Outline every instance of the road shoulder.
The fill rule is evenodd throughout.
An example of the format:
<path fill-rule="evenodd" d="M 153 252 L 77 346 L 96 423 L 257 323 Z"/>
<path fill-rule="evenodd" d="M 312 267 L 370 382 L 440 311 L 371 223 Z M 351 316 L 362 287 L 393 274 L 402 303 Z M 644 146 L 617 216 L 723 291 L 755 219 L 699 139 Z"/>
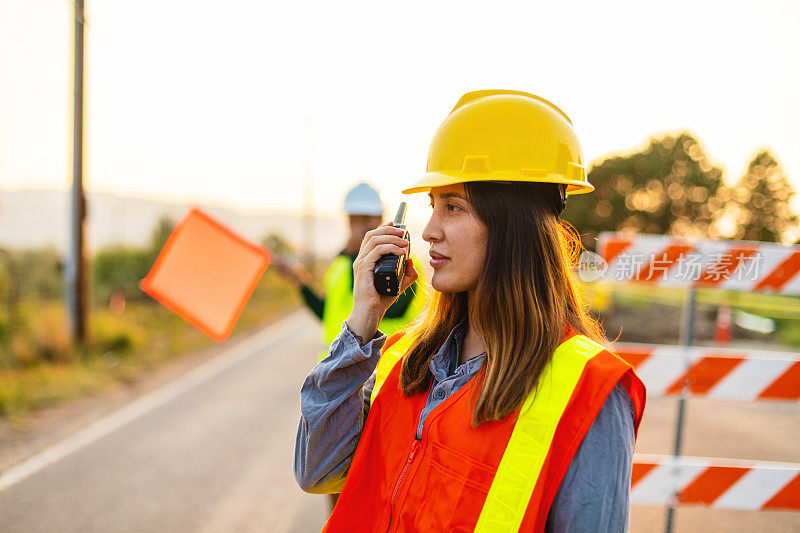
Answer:
<path fill-rule="evenodd" d="M 269 327 L 300 311 L 292 310 L 275 317 L 270 323 L 234 336 L 223 343 L 214 345 L 167 360 L 152 370 L 143 374 L 133 383 L 115 383 L 102 391 L 30 413 L 21 424 L 10 424 L 6 419 L 0 419 L 0 473 L 5 471 L 70 436 L 146 394 L 159 388 L 196 368 L 220 354 L 231 349 Z"/>

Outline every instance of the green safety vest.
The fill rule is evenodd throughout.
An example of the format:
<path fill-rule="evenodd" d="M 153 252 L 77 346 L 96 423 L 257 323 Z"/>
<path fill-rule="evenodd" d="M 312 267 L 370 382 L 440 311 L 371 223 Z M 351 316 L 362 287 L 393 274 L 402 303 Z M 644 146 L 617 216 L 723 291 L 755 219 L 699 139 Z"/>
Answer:
<path fill-rule="evenodd" d="M 325 274 L 324 281 L 325 296 L 322 322 L 323 330 L 323 341 L 327 348 L 340 332 L 342 327 L 342 323 L 346 320 L 353 308 L 353 284 L 352 263 L 348 257 L 339 255 L 333 262 Z M 419 315 L 426 303 L 425 292 L 421 290 L 422 278 L 417 280 L 416 293 L 411 300 L 404 315 L 398 318 L 384 318 L 380 323 L 379 328 L 383 333 L 390 335 L 404 329 Z M 320 361 L 329 354 L 326 350 L 320 354 Z M 420 272 L 417 260 L 412 257 L 416 270 Z"/>

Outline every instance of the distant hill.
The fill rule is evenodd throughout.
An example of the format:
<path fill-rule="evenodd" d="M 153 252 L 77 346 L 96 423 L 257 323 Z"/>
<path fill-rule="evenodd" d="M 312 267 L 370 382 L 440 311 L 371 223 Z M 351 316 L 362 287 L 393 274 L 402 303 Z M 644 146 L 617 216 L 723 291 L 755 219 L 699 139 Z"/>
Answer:
<path fill-rule="evenodd" d="M 52 246 L 63 252 L 67 247 L 69 235 L 69 195 L 67 191 L 51 190 L 0 190 L 0 246 L 14 248 Z M 102 193 L 89 193 L 87 197 L 87 250 L 91 251 L 110 244 L 142 245 L 147 242 L 158 219 L 166 214 L 178 221 L 193 204 L 167 203 L 153 200 Z M 301 214 L 252 211 L 240 211 L 232 208 L 203 204 L 197 206 L 241 235 L 256 242 L 269 233 L 277 233 L 299 247 L 301 240 Z M 315 219 L 315 246 L 320 256 L 334 255 L 344 243 L 346 227 L 344 218 L 322 216 Z"/>

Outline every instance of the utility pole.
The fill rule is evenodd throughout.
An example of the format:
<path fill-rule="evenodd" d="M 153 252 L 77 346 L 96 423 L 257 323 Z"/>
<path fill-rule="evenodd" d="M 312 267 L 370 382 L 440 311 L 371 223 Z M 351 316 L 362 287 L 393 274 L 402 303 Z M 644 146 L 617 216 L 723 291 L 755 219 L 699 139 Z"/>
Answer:
<path fill-rule="evenodd" d="M 85 13 L 84 0 L 74 0 L 74 15 L 75 19 L 74 36 L 74 94 L 73 117 L 73 176 L 71 196 L 71 213 L 69 254 L 66 266 L 66 297 L 71 335 L 74 343 L 81 345 L 85 343 L 86 330 L 84 256 L 83 257 L 84 238 L 85 200 L 83 188 L 83 125 L 84 39 Z"/>

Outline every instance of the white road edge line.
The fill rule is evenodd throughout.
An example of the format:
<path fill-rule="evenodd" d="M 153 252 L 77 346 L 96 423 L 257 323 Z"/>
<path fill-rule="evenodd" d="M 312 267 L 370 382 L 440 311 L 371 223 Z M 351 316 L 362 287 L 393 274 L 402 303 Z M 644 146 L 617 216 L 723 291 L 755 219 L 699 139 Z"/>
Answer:
<path fill-rule="evenodd" d="M 208 380 L 299 328 L 301 312 L 296 312 L 227 350 L 186 374 L 163 386 L 139 398 L 81 431 L 40 452 L 0 474 L 0 492 L 84 447 L 100 439 L 136 419 Z"/>

